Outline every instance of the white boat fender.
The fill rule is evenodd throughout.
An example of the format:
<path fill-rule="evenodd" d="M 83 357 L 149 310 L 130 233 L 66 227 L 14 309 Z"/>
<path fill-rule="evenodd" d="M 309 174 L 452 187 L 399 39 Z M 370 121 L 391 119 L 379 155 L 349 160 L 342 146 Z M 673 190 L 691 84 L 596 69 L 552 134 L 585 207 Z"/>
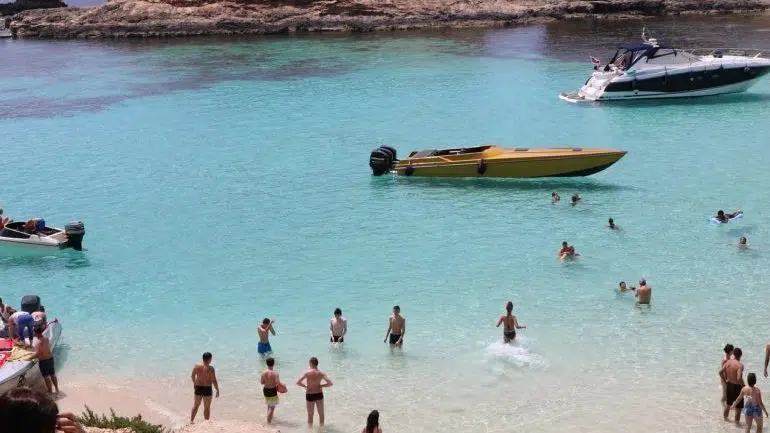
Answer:
<path fill-rule="evenodd" d="M 485 163 L 483 159 L 481 159 L 477 165 L 477 174 L 482 175 L 486 172 L 487 168 L 487 164 Z"/>
<path fill-rule="evenodd" d="M 414 167 L 410 165 L 408 165 L 405 167 L 404 174 L 407 176 L 411 176 L 414 172 Z"/>

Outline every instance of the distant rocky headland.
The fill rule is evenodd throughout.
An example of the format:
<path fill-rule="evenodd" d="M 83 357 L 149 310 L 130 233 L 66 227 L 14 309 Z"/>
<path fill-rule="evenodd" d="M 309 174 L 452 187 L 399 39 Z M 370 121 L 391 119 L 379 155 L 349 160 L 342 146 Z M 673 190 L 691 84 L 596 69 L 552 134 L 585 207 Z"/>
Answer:
<path fill-rule="evenodd" d="M 526 22 L 584 17 L 617 18 L 692 13 L 721 13 L 766 11 L 770 5 L 770 0 L 601 0 L 579 1 L 539 0 L 243 0 L 109 0 L 106 4 L 85 8 L 58 7 L 60 8 L 26 10 L 15 15 L 10 21 L 10 28 L 18 37 L 68 39 L 73 38 L 118 38 L 175 37 L 201 35 L 230 35 L 333 31 L 366 31 L 456 27 L 503 26 Z M 23 3 L 32 2 L 60 3 L 59 0 L 16 0 Z"/>

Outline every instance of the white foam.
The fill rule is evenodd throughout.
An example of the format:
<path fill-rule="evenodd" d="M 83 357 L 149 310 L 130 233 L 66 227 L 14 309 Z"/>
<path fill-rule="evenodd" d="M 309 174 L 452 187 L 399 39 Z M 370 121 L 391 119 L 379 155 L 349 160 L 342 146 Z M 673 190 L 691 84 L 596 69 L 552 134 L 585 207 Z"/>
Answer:
<path fill-rule="evenodd" d="M 534 366 L 543 367 L 547 366 L 546 360 L 541 356 L 531 351 L 528 347 L 526 338 L 519 337 L 513 344 L 506 344 L 500 341 L 489 344 L 486 348 L 487 354 L 492 358 L 500 360 L 520 367 L 527 366 Z"/>

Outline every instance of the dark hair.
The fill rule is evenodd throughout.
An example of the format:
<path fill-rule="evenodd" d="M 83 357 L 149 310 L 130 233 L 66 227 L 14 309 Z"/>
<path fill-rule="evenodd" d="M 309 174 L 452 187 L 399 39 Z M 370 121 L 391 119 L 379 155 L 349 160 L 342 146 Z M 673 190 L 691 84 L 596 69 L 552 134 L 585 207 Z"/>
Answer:
<path fill-rule="evenodd" d="M 342 314 L 342 310 L 340 308 L 336 308 L 334 311 L 334 314 L 337 315 L 339 314 L 340 315 Z"/>
<path fill-rule="evenodd" d="M 376 410 L 372 410 L 367 418 L 366 429 L 365 428 L 366 433 L 374 433 L 375 428 L 379 427 L 379 412 Z"/>
<path fill-rule="evenodd" d="M 620 281 L 619 283 L 619 287 L 625 284 L 625 281 Z"/>
<path fill-rule="evenodd" d="M 610 217 L 608 221 L 610 224 L 614 223 L 614 222 L 613 218 Z"/>
<path fill-rule="evenodd" d="M 733 352 L 733 356 L 734 356 L 736 360 L 740 360 L 740 359 L 742 355 L 742 350 L 739 348 L 734 348 Z"/>
<path fill-rule="evenodd" d="M 270 319 L 268 318 L 264 318 L 262 322 L 265 325 L 269 325 L 270 323 Z"/>
<path fill-rule="evenodd" d="M 396 304 L 393 308 L 393 310 L 398 311 L 400 311 L 400 307 L 397 305 Z"/>
<path fill-rule="evenodd" d="M 45 312 L 45 307 L 42 305 L 40 305 L 39 309 L 38 307 L 38 312 Z"/>
<path fill-rule="evenodd" d="M 310 363 L 313 367 L 317 367 L 319 362 L 317 358 L 315 357 L 311 357 L 309 361 Z"/>
<path fill-rule="evenodd" d="M 35 334 L 40 335 L 42 335 L 45 329 L 44 326 L 36 326 L 35 329 Z"/>
<path fill-rule="evenodd" d="M 513 308 L 513 304 L 512 301 L 508 301 L 505 308 L 508 313 L 511 313 Z"/>
<path fill-rule="evenodd" d="M 47 395 L 41 392 L 33 390 L 27 387 L 19 387 L 10 390 L 0 396 L 0 418 L 3 424 L 3 430 L 15 433 L 54 433 L 56 429 L 56 421 L 59 410 L 55 402 Z"/>
<path fill-rule="evenodd" d="M 568 242 L 567 241 L 563 241 L 562 244 L 562 246 L 568 246 Z"/>
<path fill-rule="evenodd" d="M 754 387 L 757 381 L 755 373 L 749 373 L 747 376 L 747 382 L 750 387 Z"/>
<path fill-rule="evenodd" d="M 731 344 L 726 344 L 723 350 L 726 354 L 730 354 L 734 350 L 734 346 Z"/>
<path fill-rule="evenodd" d="M 210 352 L 205 352 L 204 354 L 203 352 L 202 358 L 204 361 L 209 360 L 211 360 L 213 356 Z"/>
<path fill-rule="evenodd" d="M 265 361 L 267 366 L 269 367 L 273 367 L 275 363 L 275 362 L 274 358 L 270 357 L 267 357 Z"/>

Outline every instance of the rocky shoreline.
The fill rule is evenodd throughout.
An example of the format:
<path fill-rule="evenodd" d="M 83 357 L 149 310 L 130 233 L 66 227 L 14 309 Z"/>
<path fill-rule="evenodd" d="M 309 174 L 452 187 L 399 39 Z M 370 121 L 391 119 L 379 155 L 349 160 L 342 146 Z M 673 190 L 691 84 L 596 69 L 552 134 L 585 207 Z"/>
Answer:
<path fill-rule="evenodd" d="M 584 1 L 530 0 L 519 1 L 493 0 L 383 0 L 263 0 L 258 2 L 241 0 L 109 0 L 106 4 L 94 7 L 41 9 L 23 11 L 11 18 L 10 29 L 18 37 L 51 39 L 177 37 L 204 35 L 232 35 L 335 31 L 359 32 L 450 27 L 499 27 L 528 22 L 586 17 L 607 18 L 621 18 L 691 13 L 719 13 L 768 11 L 770 0 L 606 0 Z"/>

